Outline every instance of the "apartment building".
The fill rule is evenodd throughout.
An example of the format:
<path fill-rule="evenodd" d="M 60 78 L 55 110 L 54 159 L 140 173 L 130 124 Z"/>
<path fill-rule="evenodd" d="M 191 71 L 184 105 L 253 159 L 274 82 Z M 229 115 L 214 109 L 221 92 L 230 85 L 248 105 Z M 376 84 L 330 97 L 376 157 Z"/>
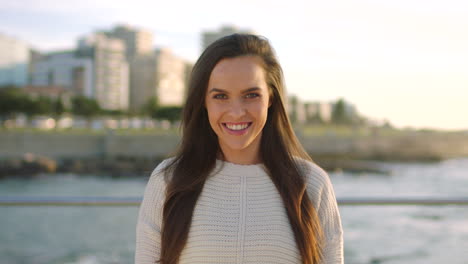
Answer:
<path fill-rule="evenodd" d="M 144 55 L 140 55 L 134 58 L 131 63 L 131 77 L 130 108 L 135 111 L 139 111 L 147 102 L 151 97 L 157 100 L 158 105 L 163 106 L 182 105 L 185 95 L 188 68 L 190 68 L 189 64 L 177 56 L 168 48 L 156 50 L 153 54 Z"/>
<path fill-rule="evenodd" d="M 256 33 L 251 30 L 245 29 L 241 29 L 231 25 L 225 25 L 223 26 L 217 30 L 211 31 L 206 31 L 202 33 L 202 50 L 204 50 L 212 43 L 218 39 L 222 37 L 236 33 L 250 34 L 254 34 Z"/>
<path fill-rule="evenodd" d="M 0 85 L 9 85 L 22 86 L 27 84 L 29 79 L 29 71 L 30 49 L 29 45 L 25 42 L 19 39 L 9 36 L 0 33 Z"/>
<path fill-rule="evenodd" d="M 105 34 L 97 32 L 79 39 L 77 52 L 78 56 L 92 59 L 93 65 L 93 98 L 95 98 L 103 109 L 114 110 L 126 110 L 129 106 L 129 69 L 126 57 L 126 47 L 123 41 L 115 38 L 111 38 Z"/>
<path fill-rule="evenodd" d="M 130 25 L 116 25 L 112 30 L 108 31 L 103 31 L 108 37 L 113 38 L 119 39 L 123 41 L 125 45 L 125 51 L 126 59 L 129 61 L 136 56 L 145 54 L 149 54 L 153 53 L 153 33 L 147 30 L 129 26 Z"/>
<path fill-rule="evenodd" d="M 70 50 L 68 51 L 64 51 L 49 53 L 42 56 L 35 64 L 34 70 L 31 77 L 31 85 L 36 86 L 60 86 L 74 94 L 90 97 L 94 97 L 93 76 L 93 61 L 91 58 L 83 57 L 79 57 L 76 50 Z"/>
<path fill-rule="evenodd" d="M 327 123 L 331 121 L 333 106 L 331 103 L 327 102 L 307 102 L 304 104 L 306 120 L 308 122 L 316 122 L 321 121 Z"/>

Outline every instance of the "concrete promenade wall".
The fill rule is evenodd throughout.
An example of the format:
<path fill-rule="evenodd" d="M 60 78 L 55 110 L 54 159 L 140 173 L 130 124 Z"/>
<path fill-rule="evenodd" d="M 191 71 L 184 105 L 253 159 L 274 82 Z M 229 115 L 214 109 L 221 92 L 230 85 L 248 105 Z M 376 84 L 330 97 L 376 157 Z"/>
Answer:
<path fill-rule="evenodd" d="M 164 156 L 174 151 L 179 141 L 179 137 L 174 134 L 133 134 L 123 135 L 111 133 L 85 134 L 60 132 L 56 133 L 50 132 L 45 133 L 39 132 L 14 132 L 2 131 L 0 135 L 0 159 L 23 157 L 27 153 L 31 153 L 57 159 L 65 158 L 116 157 L 122 156 L 151 158 Z M 313 156 L 343 156 L 351 158 L 374 159 L 432 159 L 468 156 L 468 134 L 438 134 L 410 133 L 391 136 L 336 136 L 330 135 L 308 136 L 298 136 L 307 151 Z"/>
<path fill-rule="evenodd" d="M 23 156 L 27 153 L 32 153 L 57 159 L 64 158 L 114 157 L 122 156 L 141 157 L 161 157 L 175 150 L 179 139 L 177 135 L 116 135 L 111 133 L 107 134 L 92 134 L 38 133 L 31 132 L 17 133 L 2 132 L 0 135 L 0 158 L 18 158 Z"/>
<path fill-rule="evenodd" d="M 359 135 L 351 135 L 346 137 L 329 135 L 298 137 L 306 150 L 312 155 L 326 156 L 328 155 L 335 156 L 337 155 L 351 158 L 364 159 L 399 160 L 422 160 L 441 159 L 461 157 L 468 157 L 468 134 L 456 133 L 428 133 L 419 132 L 415 133 L 397 133 L 393 135 L 369 135 L 365 136 Z"/>

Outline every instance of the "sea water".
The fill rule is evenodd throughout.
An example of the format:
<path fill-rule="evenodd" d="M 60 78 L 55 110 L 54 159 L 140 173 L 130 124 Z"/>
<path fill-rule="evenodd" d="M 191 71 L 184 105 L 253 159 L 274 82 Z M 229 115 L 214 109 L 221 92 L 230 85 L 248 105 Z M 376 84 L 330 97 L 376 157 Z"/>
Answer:
<path fill-rule="evenodd" d="M 135 243 L 135 229 L 138 211 L 138 206 L 106 207 L 76 206 L 0 206 L 0 264 L 92 264 L 133 263 Z M 468 262 L 468 206 L 356 206 L 339 206 L 344 230 L 345 263 L 367 264 L 446 263 L 463 264 Z M 373 197 L 390 198 L 399 197 L 422 198 L 428 197 L 435 198 L 468 197 L 468 159 L 457 159 L 436 163 L 380 163 L 381 168 L 388 170 L 389 175 L 365 173 L 357 174 L 330 172 L 330 176 L 337 198 Z M 130 179 L 115 179 L 103 177 L 66 174 L 44 175 L 34 179 L 8 179 L 0 181 L 0 196 L 75 197 L 101 196 L 106 197 L 142 197 L 148 176 Z"/>

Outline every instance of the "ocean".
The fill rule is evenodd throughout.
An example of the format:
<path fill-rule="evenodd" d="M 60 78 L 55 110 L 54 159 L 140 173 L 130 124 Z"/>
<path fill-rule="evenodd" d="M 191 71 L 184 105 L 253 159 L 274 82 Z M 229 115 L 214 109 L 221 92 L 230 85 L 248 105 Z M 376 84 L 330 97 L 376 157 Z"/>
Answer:
<path fill-rule="evenodd" d="M 138 211 L 137 206 L 110 207 L 52 206 L 0 206 L 0 264 L 102 264 L 133 263 L 135 242 L 135 229 Z M 344 230 L 345 263 L 354 264 L 370 264 L 443 263 L 468 264 L 468 205 L 421 206 L 417 205 L 365 206 L 349 205 L 339 207 Z M 435 198 L 468 197 L 468 158 L 449 160 L 437 163 L 379 163 L 389 174 L 329 172 L 338 199 L 366 197 L 379 198 L 405 197 L 410 198 Z M 147 177 L 119 179 L 89 175 L 57 174 L 43 175 L 34 179 L 5 179 L 0 181 L 0 196 L 81 197 L 142 197 L 149 172 Z"/>

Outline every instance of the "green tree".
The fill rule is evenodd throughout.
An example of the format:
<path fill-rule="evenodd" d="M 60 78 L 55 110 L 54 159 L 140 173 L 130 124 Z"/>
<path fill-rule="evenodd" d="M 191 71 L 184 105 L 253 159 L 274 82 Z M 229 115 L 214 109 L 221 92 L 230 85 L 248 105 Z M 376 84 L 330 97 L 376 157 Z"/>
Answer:
<path fill-rule="evenodd" d="M 15 114 L 23 113 L 27 116 L 29 120 L 36 115 L 45 115 L 53 113 L 53 104 L 51 99 L 46 97 L 40 96 L 36 98 L 33 98 L 23 93 L 22 89 L 13 86 L 10 86 L 0 89 L 0 114 L 2 121 L 10 117 Z"/>
<path fill-rule="evenodd" d="M 32 109 L 31 114 L 34 115 L 50 115 L 54 113 L 53 101 L 50 98 L 42 96 L 40 96 L 34 99 L 31 99 L 32 103 Z"/>
<path fill-rule="evenodd" d="M 92 118 L 101 112 L 101 109 L 97 101 L 93 99 L 83 96 L 76 96 L 72 98 L 72 113 L 75 115 L 81 116 L 87 119 L 87 127 L 90 128 L 91 126 L 91 122 Z"/>
<path fill-rule="evenodd" d="M 97 101 L 93 99 L 83 96 L 76 96 L 72 98 L 72 113 L 79 116 L 82 116 L 89 119 L 90 118 L 100 113 L 101 109 Z"/>
<path fill-rule="evenodd" d="M 23 94 L 19 87 L 12 86 L 5 86 L 0 89 L 0 117 L 2 122 L 6 119 L 17 113 L 24 112 L 24 108 L 27 103 L 27 96 Z"/>
<path fill-rule="evenodd" d="M 308 119 L 309 123 L 314 124 L 324 124 L 325 122 L 322 117 L 321 110 L 319 109 L 317 109 L 317 111 L 309 120 Z"/>
<path fill-rule="evenodd" d="M 158 106 L 159 107 L 157 98 L 153 96 L 154 97 L 150 97 L 144 105 L 141 110 L 142 114 L 153 117 L 156 115 L 156 111 L 158 110 Z"/>
<path fill-rule="evenodd" d="M 54 115 L 58 118 L 65 112 L 66 112 L 66 110 L 61 97 L 60 97 L 53 101 L 53 102 L 52 106 Z"/>
<path fill-rule="evenodd" d="M 121 110 L 101 110 L 101 113 L 109 116 L 118 117 L 124 116 L 126 113 L 125 111 Z"/>
<path fill-rule="evenodd" d="M 349 124 L 349 119 L 346 112 L 345 103 L 343 99 L 339 99 L 335 104 L 332 110 L 332 119 L 331 117 L 332 123 L 341 125 L 348 124 Z"/>
<path fill-rule="evenodd" d="M 55 129 L 57 129 L 60 118 L 66 110 L 61 97 L 59 97 L 52 101 L 52 113 L 54 117 L 55 121 Z"/>
<path fill-rule="evenodd" d="M 289 116 L 291 123 L 295 124 L 296 123 L 298 119 L 298 115 L 297 110 L 298 100 L 297 96 L 293 95 L 294 96 L 290 96 L 289 100 L 289 104 L 290 112 Z"/>
<path fill-rule="evenodd" d="M 39 107 L 37 101 L 32 98 L 28 96 L 26 96 L 20 101 L 20 106 L 22 114 L 23 112 L 30 120 L 35 114 L 36 116 Z"/>
<path fill-rule="evenodd" d="M 161 119 L 168 120 L 171 122 L 173 122 L 181 119 L 182 109 L 182 107 L 176 106 L 168 106 L 164 107 L 160 107 L 156 110 L 152 116 L 153 118 L 157 119 Z"/>

